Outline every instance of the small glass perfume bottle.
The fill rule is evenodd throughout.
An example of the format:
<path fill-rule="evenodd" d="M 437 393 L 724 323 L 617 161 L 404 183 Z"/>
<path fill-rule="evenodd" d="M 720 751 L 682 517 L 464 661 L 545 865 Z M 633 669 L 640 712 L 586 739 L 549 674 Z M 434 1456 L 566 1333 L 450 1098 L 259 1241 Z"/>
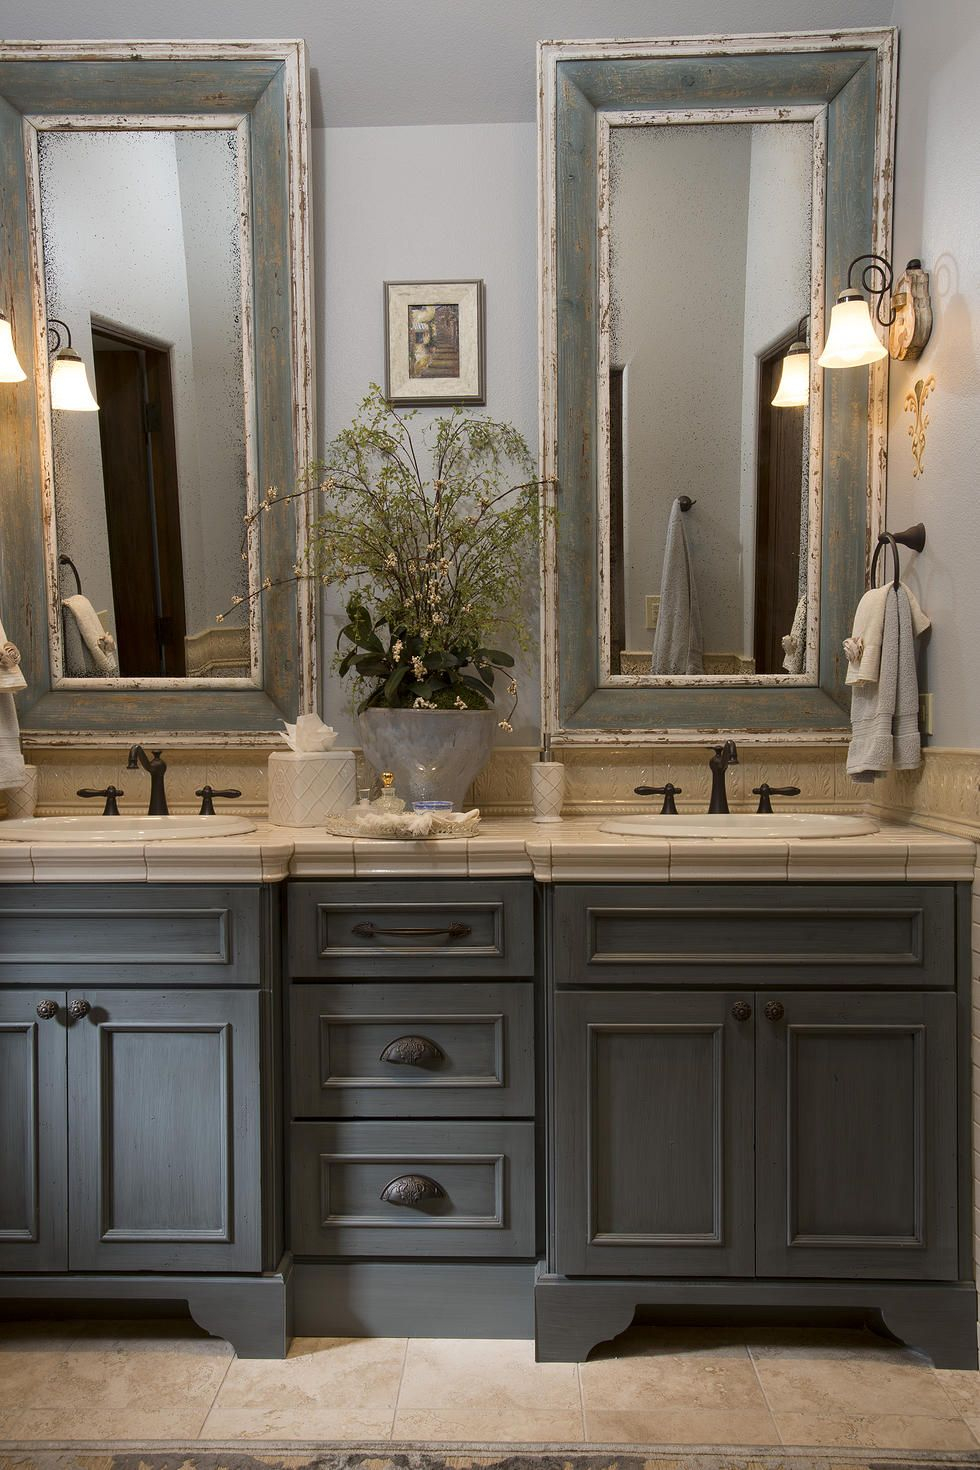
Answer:
<path fill-rule="evenodd" d="M 380 797 L 373 803 L 374 811 L 389 815 L 394 815 L 403 811 L 405 807 L 404 801 L 397 796 L 394 789 L 394 775 L 390 772 L 381 773 L 382 791 Z"/>

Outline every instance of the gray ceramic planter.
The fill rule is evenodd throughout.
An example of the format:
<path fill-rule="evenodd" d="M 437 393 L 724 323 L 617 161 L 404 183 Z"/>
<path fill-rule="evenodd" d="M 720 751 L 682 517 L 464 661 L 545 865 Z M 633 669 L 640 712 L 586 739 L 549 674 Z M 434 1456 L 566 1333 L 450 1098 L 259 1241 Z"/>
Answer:
<path fill-rule="evenodd" d="M 360 736 L 365 757 L 376 773 L 391 771 L 395 778 L 395 793 L 408 803 L 425 800 L 451 800 L 456 808 L 462 810 L 469 787 L 490 760 L 498 716 L 494 710 L 438 711 L 372 708 L 359 715 Z"/>

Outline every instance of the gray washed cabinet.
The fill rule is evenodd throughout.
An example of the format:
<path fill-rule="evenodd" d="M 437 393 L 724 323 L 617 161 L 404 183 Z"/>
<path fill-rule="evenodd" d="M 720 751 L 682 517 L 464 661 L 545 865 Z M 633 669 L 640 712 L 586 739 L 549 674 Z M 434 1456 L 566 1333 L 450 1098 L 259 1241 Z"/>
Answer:
<path fill-rule="evenodd" d="M 875 1315 L 943 1366 L 977 1367 L 976 1304 L 970 1245 L 969 889 L 948 885 L 557 885 L 552 896 L 553 949 L 549 971 L 552 1091 L 549 1257 L 536 1282 L 536 1336 L 540 1358 L 569 1361 L 624 1328 L 640 1305 L 830 1307 Z"/>
<path fill-rule="evenodd" d="M 0 1272 L 0 1298 L 184 1298 L 198 1321 L 230 1338 L 244 1355 L 281 1355 L 286 1346 L 288 1261 L 283 1263 L 278 1088 L 278 895 L 256 885 L 228 887 L 177 885 L 52 886 L 0 890 Z"/>

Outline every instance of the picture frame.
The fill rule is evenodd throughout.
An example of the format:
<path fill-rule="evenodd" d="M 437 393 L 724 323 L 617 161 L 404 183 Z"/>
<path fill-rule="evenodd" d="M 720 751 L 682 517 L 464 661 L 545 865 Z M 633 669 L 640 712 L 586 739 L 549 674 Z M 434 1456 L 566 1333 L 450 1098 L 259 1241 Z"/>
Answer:
<path fill-rule="evenodd" d="M 485 283 L 481 280 L 384 282 L 385 355 L 385 396 L 394 406 L 477 405 L 485 404 Z"/>

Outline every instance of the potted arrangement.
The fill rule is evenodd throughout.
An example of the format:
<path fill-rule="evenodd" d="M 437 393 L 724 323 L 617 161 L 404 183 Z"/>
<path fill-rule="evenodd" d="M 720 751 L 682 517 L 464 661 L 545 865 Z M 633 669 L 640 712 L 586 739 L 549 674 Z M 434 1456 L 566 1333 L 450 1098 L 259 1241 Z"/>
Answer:
<path fill-rule="evenodd" d="M 531 643 L 521 607 L 522 567 L 538 539 L 543 508 L 531 453 L 523 436 L 511 425 L 456 409 L 413 432 L 414 411 L 397 412 L 373 384 L 351 425 L 331 443 L 323 460 L 310 467 L 296 495 L 323 493 L 295 574 L 347 589 L 346 622 L 338 637 L 338 672 L 356 678 L 360 736 L 366 758 L 377 772 L 392 771 L 397 793 L 407 801 L 448 800 L 460 807 L 471 783 L 487 763 L 497 728 L 509 731 L 518 693 L 512 653 L 499 642 L 526 653 Z M 492 708 L 500 692 L 508 699 L 506 715 Z M 260 506 L 257 516 L 279 497 L 272 488 Z"/>

